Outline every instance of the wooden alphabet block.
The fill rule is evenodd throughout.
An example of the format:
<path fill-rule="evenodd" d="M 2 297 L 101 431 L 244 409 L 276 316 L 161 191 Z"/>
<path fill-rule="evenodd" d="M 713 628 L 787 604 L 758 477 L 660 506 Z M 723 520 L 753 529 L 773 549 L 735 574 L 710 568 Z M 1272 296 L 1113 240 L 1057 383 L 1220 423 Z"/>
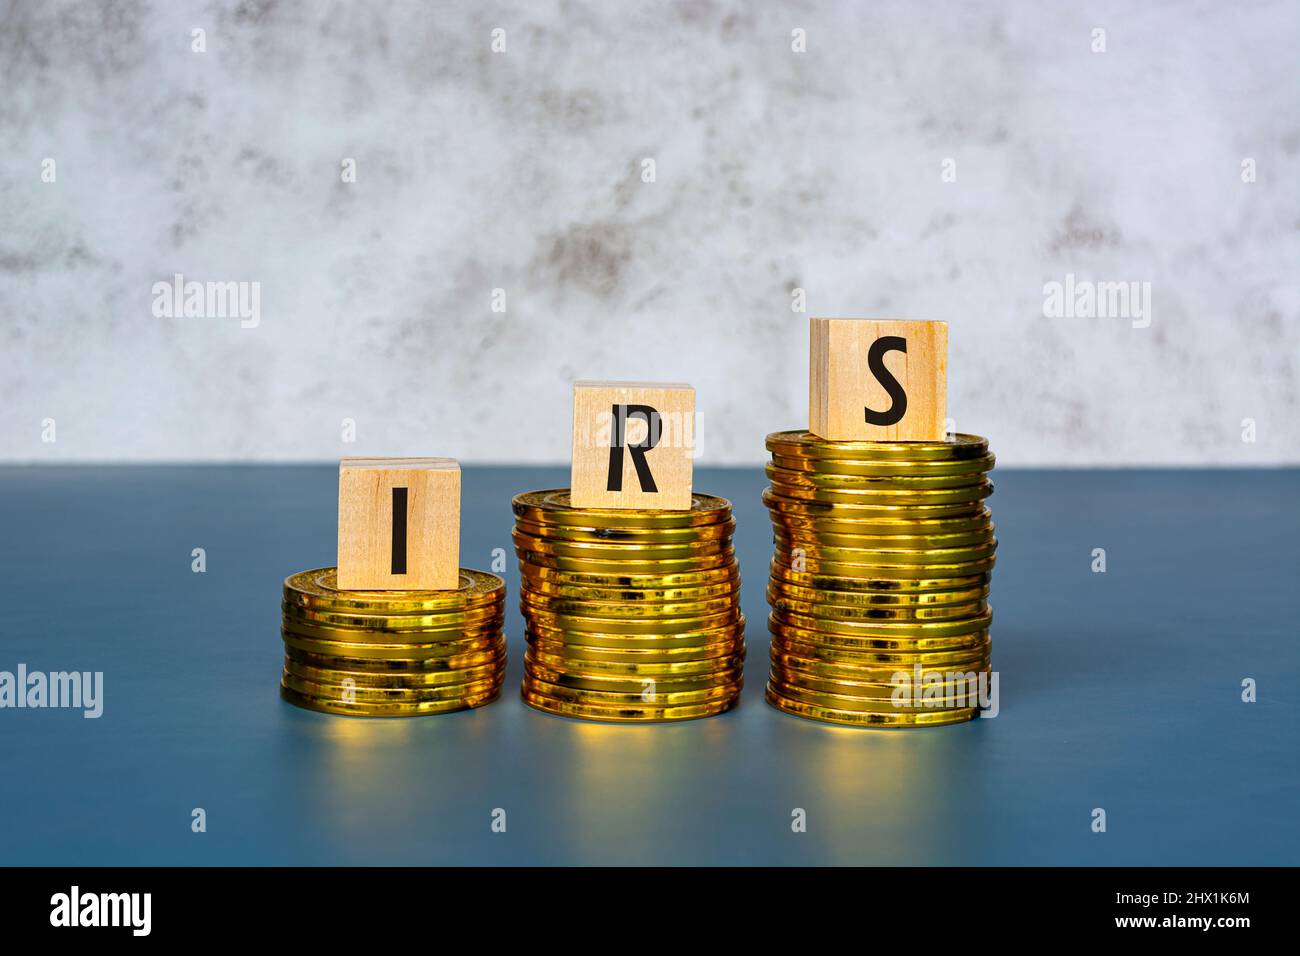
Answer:
<path fill-rule="evenodd" d="M 810 432 L 828 440 L 933 441 L 945 439 L 946 397 L 947 323 L 940 321 L 922 321 L 815 318 L 810 320 Z"/>
<path fill-rule="evenodd" d="M 689 510 L 692 498 L 695 407 L 695 390 L 686 384 L 581 381 L 574 384 L 571 503 L 578 508 Z"/>
<path fill-rule="evenodd" d="M 339 471 L 338 587 L 359 590 L 449 590 L 459 587 L 460 467 L 453 458 L 343 458 Z"/>

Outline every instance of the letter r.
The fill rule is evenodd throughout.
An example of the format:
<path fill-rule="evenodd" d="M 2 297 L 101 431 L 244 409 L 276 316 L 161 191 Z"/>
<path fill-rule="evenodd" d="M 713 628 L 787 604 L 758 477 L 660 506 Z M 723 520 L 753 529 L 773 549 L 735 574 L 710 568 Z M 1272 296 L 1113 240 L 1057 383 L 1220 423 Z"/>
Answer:
<path fill-rule="evenodd" d="M 607 486 L 607 491 L 622 491 L 623 455 L 625 446 L 631 454 L 641 491 L 655 494 L 658 490 L 645 456 L 660 441 L 661 429 L 661 416 L 656 409 L 647 405 L 635 405 L 615 404 L 612 408 L 611 442 Z M 639 418 L 647 424 L 647 434 L 643 441 L 630 445 L 625 445 L 627 420 L 631 418 Z"/>

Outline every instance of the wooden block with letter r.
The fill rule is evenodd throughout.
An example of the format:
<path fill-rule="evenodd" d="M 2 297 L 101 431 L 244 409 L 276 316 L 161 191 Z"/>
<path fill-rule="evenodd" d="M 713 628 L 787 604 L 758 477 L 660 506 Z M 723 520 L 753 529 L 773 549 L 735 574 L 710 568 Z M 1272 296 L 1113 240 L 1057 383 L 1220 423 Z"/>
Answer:
<path fill-rule="evenodd" d="M 578 508 L 689 510 L 691 506 L 695 436 L 695 393 L 691 385 L 668 383 L 609 382 L 581 381 L 574 383 L 571 503 Z"/>
<path fill-rule="evenodd" d="M 350 590 L 450 590 L 459 587 L 460 468 L 456 460 L 448 458 L 343 458 L 339 471 L 338 586 Z"/>
<path fill-rule="evenodd" d="M 940 321 L 924 321 L 816 318 L 810 319 L 810 432 L 827 440 L 909 441 L 940 441 L 945 439 L 946 397 L 947 323 Z"/>

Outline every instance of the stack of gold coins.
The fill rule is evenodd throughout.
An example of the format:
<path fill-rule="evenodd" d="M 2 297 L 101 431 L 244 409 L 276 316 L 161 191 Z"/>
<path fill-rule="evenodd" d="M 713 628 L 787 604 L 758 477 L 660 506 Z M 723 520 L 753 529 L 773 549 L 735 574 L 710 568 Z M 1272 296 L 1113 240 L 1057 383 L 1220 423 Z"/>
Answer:
<path fill-rule="evenodd" d="M 516 522 L 514 538 L 521 569 L 521 609 L 526 625 L 525 675 L 521 695 L 531 706 L 555 714 L 609 721 L 665 721 L 711 716 L 736 704 L 742 686 L 744 619 L 739 607 L 739 570 L 731 542 L 735 525 L 728 500 L 695 494 L 689 511 L 580 509 L 571 506 L 568 489 L 521 493 L 512 500 Z"/>
<path fill-rule="evenodd" d="M 331 713 L 362 716 L 412 716 L 448 712 L 481 706 L 497 698 L 504 679 L 506 647 L 503 631 L 506 586 L 499 576 L 461 568 L 459 589 L 442 591 L 360 591 L 338 589 L 335 567 L 297 573 L 285 580 L 281 619 L 285 656 L 281 685 L 281 697 L 302 707 Z"/>
<path fill-rule="evenodd" d="M 828 441 L 803 431 L 771 433 L 765 442 L 772 455 L 764 501 L 770 511 L 775 540 L 769 586 L 772 667 L 766 697 L 774 707 L 796 715 L 844 724 L 889 727 L 957 723 L 976 715 L 990 669 L 990 610 L 987 601 L 996 545 L 991 515 L 983 502 L 994 490 L 986 475 L 995 464 L 986 439 L 962 434 L 937 442 Z"/>

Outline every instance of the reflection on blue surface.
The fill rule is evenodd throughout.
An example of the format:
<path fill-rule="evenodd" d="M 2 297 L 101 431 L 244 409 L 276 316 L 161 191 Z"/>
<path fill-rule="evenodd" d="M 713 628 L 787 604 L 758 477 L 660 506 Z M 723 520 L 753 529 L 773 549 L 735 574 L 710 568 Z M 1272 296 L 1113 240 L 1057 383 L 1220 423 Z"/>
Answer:
<path fill-rule="evenodd" d="M 731 714 L 678 725 L 601 725 L 541 715 L 518 700 L 522 641 L 512 561 L 509 675 L 501 700 L 478 711 L 408 720 L 342 719 L 299 710 L 279 700 L 279 585 L 292 572 L 334 562 L 337 471 L 332 466 L 0 469 L 0 518 L 10 545 L 0 556 L 5 601 L 0 668 L 104 670 L 104 717 L 85 721 L 77 711 L 0 710 L 0 862 L 25 864 L 446 863 L 1159 864 L 1297 863 L 1300 846 L 1293 814 L 1300 792 L 1297 634 L 1298 472 L 997 472 L 993 507 L 1000 544 L 992 595 L 995 668 L 1001 673 L 1001 716 L 954 727 L 895 732 L 827 726 L 779 714 L 763 703 L 766 654 L 764 575 L 770 545 L 761 469 L 700 471 L 695 486 L 735 501 L 750 646 L 744 702 Z M 465 469 L 462 563 L 487 569 L 493 548 L 510 549 L 511 493 L 565 484 L 562 469 Z M 1107 548 L 1107 574 L 1089 571 L 1093 547 Z M 1092 808 L 1107 809 L 1108 833 L 1090 832 Z M 1258 681 L 1259 703 L 1241 703 L 1240 681 Z M 193 547 L 207 549 L 207 574 L 189 570 Z M 189 830 L 196 806 L 207 810 L 207 833 Z M 795 807 L 807 814 L 807 833 L 790 830 Z M 506 811 L 506 833 L 491 832 L 492 812 Z"/>

